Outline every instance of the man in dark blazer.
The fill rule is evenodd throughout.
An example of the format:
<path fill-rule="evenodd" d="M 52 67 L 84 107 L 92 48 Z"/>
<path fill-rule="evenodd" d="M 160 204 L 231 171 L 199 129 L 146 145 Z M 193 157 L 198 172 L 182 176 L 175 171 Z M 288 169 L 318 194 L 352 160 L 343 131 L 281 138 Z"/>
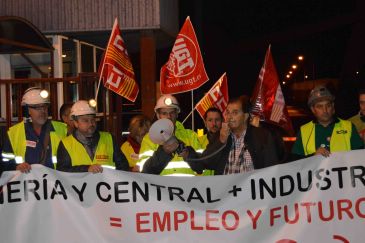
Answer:
<path fill-rule="evenodd" d="M 224 123 L 221 129 L 212 142 L 208 144 L 207 148 L 204 152 L 202 157 L 205 157 L 204 164 L 205 168 L 215 170 L 216 175 L 228 174 L 243 173 L 271 166 L 284 162 L 285 148 L 282 138 L 278 136 L 268 129 L 261 126 L 257 127 L 249 124 L 249 99 L 246 95 L 230 100 L 227 107 L 225 114 L 226 123 Z"/>

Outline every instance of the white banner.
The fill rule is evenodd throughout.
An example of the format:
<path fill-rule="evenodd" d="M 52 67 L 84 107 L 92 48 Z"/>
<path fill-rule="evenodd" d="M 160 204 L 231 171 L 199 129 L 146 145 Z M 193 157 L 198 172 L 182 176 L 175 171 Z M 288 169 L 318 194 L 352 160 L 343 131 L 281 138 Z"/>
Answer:
<path fill-rule="evenodd" d="M 241 175 L 185 178 L 167 177 L 116 171 L 105 168 L 102 174 L 79 173 L 63 173 L 40 166 L 33 166 L 31 173 L 5 172 L 0 179 L 1 190 L 0 199 L 0 242 L 61 242 L 172 242 L 176 243 L 201 242 L 295 243 L 334 242 L 364 242 L 365 234 L 364 226 L 365 220 L 365 149 L 346 153 L 334 153 L 328 159 L 318 156 Z"/>

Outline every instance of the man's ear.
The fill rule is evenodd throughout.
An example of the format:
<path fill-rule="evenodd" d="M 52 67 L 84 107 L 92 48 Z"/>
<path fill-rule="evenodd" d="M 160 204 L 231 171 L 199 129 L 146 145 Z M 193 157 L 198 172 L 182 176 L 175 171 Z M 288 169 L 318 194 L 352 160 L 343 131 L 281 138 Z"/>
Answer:
<path fill-rule="evenodd" d="M 311 105 L 310 108 L 311 112 L 314 113 L 314 105 Z"/>

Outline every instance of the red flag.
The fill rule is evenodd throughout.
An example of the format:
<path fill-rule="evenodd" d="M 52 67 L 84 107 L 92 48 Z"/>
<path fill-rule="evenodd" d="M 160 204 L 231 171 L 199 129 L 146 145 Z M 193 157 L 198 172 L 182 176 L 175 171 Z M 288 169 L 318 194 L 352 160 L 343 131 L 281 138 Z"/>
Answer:
<path fill-rule="evenodd" d="M 160 85 L 161 93 L 166 94 L 171 94 L 184 92 L 196 89 L 205 83 L 209 79 L 206 73 L 198 42 L 191 22 L 188 16 L 185 22 L 177 37 L 168 61 L 161 69 L 160 74 Z"/>
<path fill-rule="evenodd" d="M 217 108 L 224 113 L 225 109 L 226 109 L 229 98 L 228 93 L 228 87 L 226 73 L 224 73 L 220 78 L 213 86 L 197 104 L 196 109 L 201 117 L 204 119 L 205 112 L 211 107 L 213 107 L 213 106 Z"/>
<path fill-rule="evenodd" d="M 101 66 L 101 78 L 103 78 L 103 83 L 105 87 L 133 102 L 135 101 L 138 94 L 139 90 L 135 77 L 132 65 L 127 52 L 125 44 L 121 36 L 117 19 L 115 20 L 112 31 L 104 57 L 104 61 L 100 64 Z"/>
<path fill-rule="evenodd" d="M 286 130 L 291 133 L 293 132 L 293 128 L 286 106 L 284 98 L 275 66 L 272 58 L 270 45 L 265 56 L 265 60 L 260 72 L 251 100 L 253 105 L 252 113 L 261 117 L 264 121 L 278 125 Z"/>

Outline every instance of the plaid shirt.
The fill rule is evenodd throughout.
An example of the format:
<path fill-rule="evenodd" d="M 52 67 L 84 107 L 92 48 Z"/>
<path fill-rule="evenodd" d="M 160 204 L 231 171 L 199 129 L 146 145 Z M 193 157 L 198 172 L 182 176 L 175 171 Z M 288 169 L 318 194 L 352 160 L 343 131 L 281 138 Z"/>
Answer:
<path fill-rule="evenodd" d="M 232 140 L 232 144 L 230 150 L 228 159 L 228 163 L 226 165 L 224 170 L 224 174 L 228 174 L 243 173 L 248 172 L 254 170 L 253 164 L 251 156 L 249 152 L 246 148 L 244 143 L 244 139 L 246 132 L 246 130 L 243 132 L 239 138 L 238 138 L 233 134 L 230 135 L 230 136 Z"/>

